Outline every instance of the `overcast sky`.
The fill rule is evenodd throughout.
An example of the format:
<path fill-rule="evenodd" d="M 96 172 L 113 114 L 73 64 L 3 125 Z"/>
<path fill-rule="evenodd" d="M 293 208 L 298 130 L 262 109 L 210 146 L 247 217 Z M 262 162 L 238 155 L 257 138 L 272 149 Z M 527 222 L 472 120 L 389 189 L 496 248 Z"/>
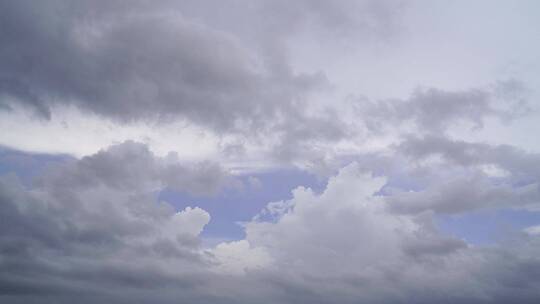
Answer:
<path fill-rule="evenodd" d="M 539 303 L 540 295 L 540 1 L 284 0 L 174 1 L 0 0 L 0 303 L 482 303 Z"/>

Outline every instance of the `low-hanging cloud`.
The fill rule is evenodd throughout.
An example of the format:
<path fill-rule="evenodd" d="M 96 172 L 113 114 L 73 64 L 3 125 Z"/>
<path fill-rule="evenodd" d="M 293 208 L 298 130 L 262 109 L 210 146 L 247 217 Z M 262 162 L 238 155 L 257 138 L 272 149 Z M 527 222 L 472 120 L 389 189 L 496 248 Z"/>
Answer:
<path fill-rule="evenodd" d="M 540 199 L 540 157 L 535 139 L 534 87 L 538 80 L 523 66 L 534 66 L 537 46 L 531 42 L 537 23 L 530 5 L 491 3 L 440 3 L 409 1 L 214 1 L 46 1 L 0 1 L 0 108 L 4 130 L 0 152 L 0 303 L 360 303 L 536 303 L 540 297 L 540 235 L 537 221 Z M 482 213 L 513 217 L 505 233 L 487 246 L 473 239 L 485 230 Z M 445 226 L 441 221 L 473 215 L 480 231 Z M 38 151 L 77 152 L 80 157 L 31 154 Z"/>
<path fill-rule="evenodd" d="M 450 127 L 461 124 L 471 126 L 473 130 L 482 128 L 486 119 L 495 118 L 506 121 L 515 119 L 526 114 L 529 107 L 527 100 L 527 90 L 523 84 L 515 80 L 508 80 L 495 83 L 487 88 L 473 88 L 466 90 L 447 91 L 436 88 L 417 88 L 407 100 L 397 99 L 380 100 L 375 102 L 360 100 L 356 105 L 358 111 L 368 129 L 373 132 L 380 132 L 396 126 L 404 126 L 412 124 L 417 132 L 429 134 L 438 134 L 445 133 Z"/>
<path fill-rule="evenodd" d="M 351 164 L 330 179 L 327 188 L 319 195 L 306 188 L 295 189 L 291 200 L 270 204 L 260 216 L 245 224 L 246 239 L 220 244 L 212 248 L 202 248 L 199 235 L 212 216 L 200 208 L 190 208 L 176 213 L 167 203 L 156 201 L 154 196 L 144 193 L 142 184 L 133 182 L 119 183 L 126 175 L 104 175 L 98 179 L 104 183 L 86 183 L 86 188 L 79 185 L 80 170 L 84 168 L 90 172 L 105 169 L 100 163 L 81 160 L 59 169 L 65 172 L 61 175 L 42 176 L 52 182 L 41 182 L 28 189 L 12 177 L 3 177 L 0 184 L 3 216 L 0 238 L 2 299 L 15 303 L 20 301 L 62 303 L 80 299 L 83 303 L 104 300 L 114 303 L 134 301 L 171 303 L 179 299 L 190 302 L 203 300 L 215 303 L 247 303 L 255 301 L 265 303 L 306 301 L 352 303 L 360 300 L 387 303 L 404 303 L 414 297 L 418 303 L 449 301 L 456 303 L 504 301 L 515 297 L 527 303 L 536 298 L 540 278 L 533 270 L 539 267 L 536 257 L 538 252 L 537 237 L 524 235 L 511 249 L 500 247 L 482 249 L 469 246 L 464 241 L 441 234 L 434 225 L 430 214 L 398 215 L 389 211 L 383 197 L 376 194 L 386 183 L 385 177 L 375 177 L 364 171 L 356 164 Z M 109 152 L 114 155 L 121 145 L 91 157 L 99 159 Z M 517 275 L 521 269 L 529 269 L 526 283 Z M 129 142 L 125 148 L 132 153 L 134 148 Z"/>

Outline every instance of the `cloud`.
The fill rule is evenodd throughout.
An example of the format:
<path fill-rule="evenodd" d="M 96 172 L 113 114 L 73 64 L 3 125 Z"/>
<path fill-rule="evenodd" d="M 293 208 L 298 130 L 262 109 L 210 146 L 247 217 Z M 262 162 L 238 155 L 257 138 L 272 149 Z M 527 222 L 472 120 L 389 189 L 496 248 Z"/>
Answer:
<path fill-rule="evenodd" d="M 155 158 L 144 145 L 131 142 L 126 142 L 80 160 L 73 160 L 54 166 L 37 178 L 36 182 L 27 189 L 13 176 L 7 175 L 2 177 L 2 241 L 3 252 L 7 254 L 7 260 L 32 260 L 47 256 L 54 260 L 66 255 L 89 260 L 135 254 L 141 257 L 178 256 L 191 261 L 201 260 L 194 254 L 198 246 L 198 235 L 210 219 L 209 214 L 200 208 L 188 208 L 177 213 L 169 203 L 157 201 L 157 190 L 167 187 L 204 194 L 211 194 L 223 185 L 216 182 L 212 185 L 216 175 L 225 174 L 221 171 L 213 171 L 201 166 L 192 168 L 175 163 L 172 159 Z M 178 174 L 182 178 L 172 178 Z"/>
<path fill-rule="evenodd" d="M 225 243 L 221 243 L 209 252 L 216 258 L 217 271 L 227 274 L 244 274 L 248 271 L 256 270 L 270 266 L 272 262 L 271 256 L 262 248 L 251 248 L 250 243 L 246 240 L 242 240 Z"/>
<path fill-rule="evenodd" d="M 242 41 L 231 34 L 185 16 L 181 7 L 166 3 L 156 7 L 144 1 L 129 3 L 115 1 L 98 5 L 87 2 L 69 3 L 62 0 L 44 5 L 36 5 L 25 2 L 7 2 L 2 5 L 2 45 L 6 46 L 0 60 L 2 66 L 1 91 L 8 103 L 19 103 L 33 108 L 41 115 L 50 119 L 51 107 L 70 105 L 120 121 L 147 120 L 157 119 L 164 120 L 183 118 L 200 125 L 208 126 L 217 131 L 233 130 L 240 125 L 259 127 L 278 112 L 287 111 L 302 92 L 325 83 L 324 75 L 295 75 L 286 67 L 278 73 L 269 69 L 266 62 L 243 44 L 251 42 Z"/>
<path fill-rule="evenodd" d="M 365 100 L 359 101 L 356 105 L 357 109 L 364 121 L 366 126 L 370 131 L 379 132 L 398 126 L 413 126 L 415 131 L 426 134 L 436 134 L 445 133 L 450 127 L 462 124 L 477 129 L 482 128 L 486 120 L 493 117 L 507 121 L 524 115 L 529 107 L 526 97 L 527 90 L 523 84 L 518 81 L 512 80 L 498 82 L 488 88 L 474 88 L 466 90 L 451 91 L 434 88 L 417 88 L 408 99 L 391 99 L 372 102 Z"/>
<path fill-rule="evenodd" d="M 540 278 L 536 273 L 538 248 L 537 239 L 525 236 L 510 247 L 477 248 L 455 238 L 441 234 L 433 223 L 432 214 L 400 215 L 390 211 L 379 193 L 388 180 L 363 171 L 358 164 L 350 164 L 330 179 L 325 190 L 319 194 L 301 187 L 294 190 L 291 200 L 269 204 L 267 212 L 271 217 L 260 216 L 245 224 L 246 238 L 207 248 L 202 248 L 199 233 L 212 217 L 205 211 L 196 207 L 177 212 L 165 202 L 158 202 L 151 192 L 153 185 L 132 180 L 119 182 L 129 176 L 133 179 L 145 179 L 133 170 L 112 175 L 95 173 L 113 163 L 103 161 L 109 152 L 114 159 L 121 151 L 125 157 L 116 160 L 133 162 L 138 154 L 144 154 L 144 147 L 127 142 L 81 160 L 70 162 L 42 176 L 39 182 L 28 188 L 20 184 L 14 176 L 4 175 L 0 182 L 1 215 L 0 228 L 0 274 L 1 298 L 8 303 L 27 302 L 71 302 L 76 298 L 89 303 L 104 299 L 112 303 L 126 303 L 132 301 L 170 303 L 181 301 L 207 301 L 217 303 L 249 303 L 256 301 L 264 303 L 310 301 L 321 303 L 354 303 L 360 300 L 386 303 L 407 302 L 414 298 L 417 302 L 450 301 L 455 303 L 496 302 L 500 299 L 518 298 L 525 303 L 537 297 Z M 520 274 L 526 269 L 529 281 L 525 282 Z"/>
<path fill-rule="evenodd" d="M 436 301 L 460 303 L 484 302 L 495 303 L 501 298 L 519 298 L 525 302 L 531 301 L 539 295 L 531 288 L 539 284 L 539 277 L 533 274 L 526 276 L 532 280 L 524 286 L 516 270 L 525 265 L 534 268 L 538 267 L 538 262 L 534 256 L 538 249 L 536 240 L 527 238 L 516 240 L 513 247 L 478 248 L 467 244 L 461 240 L 441 234 L 433 223 L 432 213 L 426 212 L 411 216 L 393 214 L 384 203 L 384 197 L 377 194 L 386 182 L 385 178 L 372 176 L 364 171 L 356 164 L 350 164 L 329 180 L 327 188 L 320 195 L 302 187 L 295 189 L 291 200 L 269 204 L 263 215 L 246 224 L 246 239 L 252 247 L 266 250 L 273 259 L 267 270 L 279 276 L 279 286 L 287 291 L 287 297 L 291 302 L 313 300 L 323 303 L 351 303 L 366 301 L 385 303 L 408 302 L 412 299 L 421 304 Z M 273 219 L 261 220 L 271 214 Z M 502 259 L 505 266 L 499 268 Z"/>
<path fill-rule="evenodd" d="M 301 271 L 314 272 L 318 274 L 330 273 L 338 275 L 352 271 L 351 264 L 357 272 L 377 269 L 379 264 L 393 263 L 403 258 L 405 251 L 403 246 L 414 246 L 414 240 L 424 237 L 435 238 L 428 229 L 422 230 L 423 225 L 408 217 L 394 215 L 387 212 L 381 196 L 374 195 L 387 183 L 383 177 L 374 177 L 362 172 L 355 163 L 342 169 L 337 176 L 331 178 L 325 191 L 318 196 L 309 189 L 297 188 L 293 193 L 293 200 L 277 203 L 271 203 L 266 211 L 278 218 L 275 222 L 255 221 L 246 224 L 247 239 L 254 246 L 269 248 L 282 267 L 299 267 Z M 407 249 L 408 252 L 421 251 L 420 247 L 415 249 Z"/>
<path fill-rule="evenodd" d="M 470 243 L 439 229 L 437 220 L 449 214 L 465 215 L 478 210 L 517 209 L 538 210 L 540 204 L 540 155 L 535 151 L 489 139 L 504 129 L 521 144 L 536 124 L 530 116 L 536 78 L 514 65 L 534 66 L 536 46 L 529 43 L 535 26 L 529 7 L 507 5 L 485 11 L 485 5 L 437 4 L 423 5 L 407 1 L 229 1 L 225 2 L 120 0 L 102 2 L 53 0 L 44 4 L 25 0 L 0 2 L 0 108 L 4 129 L 2 144 L 23 149 L 78 153 L 79 158 L 7 153 L 0 161 L 0 303 L 376 303 L 536 303 L 540 297 L 540 240 L 536 223 L 530 223 L 490 247 Z M 212 219 L 224 228 L 223 214 L 210 214 L 209 209 L 253 219 L 238 223 L 245 234 L 234 239 L 221 229 L 219 239 L 209 237 Z M 283 184 L 314 184 L 315 189 L 299 186 L 281 200 L 269 202 L 258 214 L 251 214 L 268 195 L 277 200 Z M 292 165 L 318 174 L 315 178 L 303 173 L 290 182 L 291 174 L 279 171 Z M 528 115 L 528 125 L 513 121 Z"/>
<path fill-rule="evenodd" d="M 540 226 L 530 226 L 532 227 L 527 227 L 527 228 L 523 230 L 528 234 L 533 235 L 539 235 L 540 233 Z"/>
<path fill-rule="evenodd" d="M 304 35 L 317 39 L 330 39 L 339 36 L 342 42 L 360 38 L 374 40 L 385 39 L 397 31 L 403 3 L 390 1 L 341 1 L 329 4 L 318 1 L 300 1 L 294 4 L 284 1 L 254 1 L 249 5 L 236 1 L 229 3 L 202 3 L 195 1 L 154 3 L 149 1 L 95 3 L 90 1 L 73 2 L 56 0 L 46 5 L 22 1 L 9 1 L 1 4 L 0 57 L 0 103 L 16 112 L 23 108 L 48 121 L 60 120 L 65 109 L 75 109 L 76 115 L 91 115 L 99 120 L 96 125 L 102 125 L 111 121 L 119 124 L 118 129 L 127 126 L 181 123 L 194 127 L 199 127 L 218 137 L 229 137 L 252 146 L 268 145 L 268 159 L 277 162 L 297 162 L 306 153 L 314 160 L 328 157 L 317 146 L 336 143 L 353 133 L 354 127 L 340 120 L 341 114 L 323 105 L 315 106 L 314 93 L 330 91 L 333 86 L 321 70 L 305 71 L 293 64 L 291 38 Z M 110 131 L 123 141 L 129 129 Z M 240 150 L 228 150 L 236 160 L 244 158 Z M 25 140 L 9 137 L 7 144 L 14 145 Z M 56 132 L 65 133 L 69 127 L 61 128 Z M 103 144 L 103 139 L 93 139 L 97 143 Z M 320 104 L 334 104 L 332 100 Z"/>
<path fill-rule="evenodd" d="M 276 120 L 304 120 L 311 125 L 317 118 L 306 117 L 302 108 L 308 93 L 328 86 L 328 81 L 322 72 L 296 73 L 288 61 L 284 38 L 291 34 L 291 28 L 283 25 L 321 24 L 321 28 L 335 28 L 346 29 L 354 23 L 372 33 L 392 17 L 393 6 L 389 4 L 378 4 L 368 1 L 353 5 L 343 2 L 332 5 L 308 2 L 300 2 L 294 5 L 282 2 L 269 3 L 255 1 L 252 6 L 232 4 L 237 10 L 214 2 L 212 9 L 223 13 L 219 17 L 207 12 L 210 4 L 161 2 L 158 6 L 144 0 L 128 3 L 120 1 L 106 3 L 55 1 L 46 5 L 18 1 L 2 3 L 2 31 L 0 35 L 4 51 L 0 57 L 0 93 L 6 106 L 23 105 L 33 109 L 41 116 L 50 119 L 55 107 L 73 106 L 119 122 L 156 121 L 164 122 L 184 119 L 191 123 L 209 128 L 218 133 L 236 132 L 247 133 L 267 129 Z M 257 20 L 261 26 L 239 26 L 240 15 L 244 18 Z M 355 10 L 362 12 L 364 18 L 356 19 L 349 15 Z M 334 125 L 323 119 L 319 121 L 329 128 Z M 371 22 L 363 24 L 363 19 L 369 17 Z"/>
<path fill-rule="evenodd" d="M 52 296 L 52 302 L 72 301 L 73 294 L 80 294 L 84 301 L 94 302 L 97 297 L 122 302 L 123 294 L 138 289 L 153 289 L 172 284 L 179 288 L 190 288 L 199 280 L 198 275 L 211 260 L 202 253 L 199 235 L 210 220 L 210 214 L 197 207 L 176 211 L 169 203 L 157 200 L 157 191 L 169 187 L 202 195 L 211 194 L 226 185 L 216 182 L 216 176 L 227 174 L 216 166 L 200 165 L 189 166 L 178 163 L 173 154 L 163 158 L 155 157 L 145 145 L 127 141 L 79 160 L 69 159 L 65 162 L 52 165 L 27 186 L 23 185 L 15 175 L 3 175 L 0 179 L 0 257 L 0 297 L 6 301 L 19 301 L 19 296 L 28 297 L 28 301 L 42 301 L 44 296 Z"/>
<path fill-rule="evenodd" d="M 433 156 L 438 156 L 452 165 L 457 165 L 465 167 L 477 166 L 494 165 L 508 172 L 517 178 L 523 180 L 539 178 L 540 168 L 539 163 L 540 159 L 540 155 L 536 153 L 530 153 L 513 146 L 507 145 L 493 145 L 482 143 L 473 143 L 460 140 L 455 140 L 442 136 L 432 136 L 418 137 L 410 136 L 404 139 L 396 148 L 397 153 L 403 154 L 410 159 L 415 160 L 419 160 L 426 159 Z"/>
<path fill-rule="evenodd" d="M 487 177 L 480 174 L 474 175 L 468 176 L 463 176 L 448 180 L 444 180 L 433 183 L 429 188 L 418 191 L 403 192 L 395 193 L 387 198 L 388 206 L 396 212 L 403 213 L 417 213 L 429 210 L 439 213 L 462 213 L 474 210 L 490 208 L 529 208 L 533 209 L 537 208 L 540 197 L 540 188 L 537 182 L 521 186 L 514 186 L 510 183 L 506 182 L 498 182 L 491 180 Z"/>
<path fill-rule="evenodd" d="M 164 157 L 155 157 L 147 145 L 130 141 L 124 143 L 111 146 L 105 150 L 101 150 L 95 154 L 67 164 L 50 169 L 42 179 L 38 182 L 49 187 L 67 187 L 71 189 L 83 189 L 104 186 L 126 192 L 158 190 L 165 187 L 182 192 L 187 192 L 198 195 L 212 195 L 225 186 L 234 186 L 236 182 L 220 165 L 211 162 L 189 163 L 181 164 L 176 153 L 170 153 Z M 70 178 L 66 179 L 67 174 Z"/>
<path fill-rule="evenodd" d="M 454 140 L 443 136 L 427 135 L 423 137 L 413 136 L 405 137 L 400 144 L 393 146 L 393 154 L 399 156 L 399 160 L 395 159 L 393 166 L 402 166 L 398 169 L 385 170 L 386 174 L 393 176 L 400 175 L 406 176 L 406 185 L 395 184 L 385 189 L 386 201 L 391 210 L 401 213 L 416 213 L 429 210 L 438 213 L 462 213 L 474 210 L 490 208 L 513 208 L 536 209 L 540 198 L 538 154 L 524 151 L 510 145 L 493 145 L 482 143 L 473 143 L 460 140 Z M 375 163 L 373 167 L 381 167 L 380 163 Z"/>

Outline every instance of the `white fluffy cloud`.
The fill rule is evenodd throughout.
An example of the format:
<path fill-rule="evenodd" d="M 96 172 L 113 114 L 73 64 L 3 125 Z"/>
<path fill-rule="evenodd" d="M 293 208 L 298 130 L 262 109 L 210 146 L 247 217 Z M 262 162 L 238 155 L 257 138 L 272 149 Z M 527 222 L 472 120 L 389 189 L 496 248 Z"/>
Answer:
<path fill-rule="evenodd" d="M 511 273 L 524 264 L 536 265 L 535 253 L 540 249 L 536 241 L 527 238 L 518 240 L 516 247 L 510 250 L 503 247 L 484 249 L 470 245 L 461 240 L 441 234 L 433 224 L 432 212 L 404 216 L 393 213 L 384 202 L 385 198 L 377 194 L 385 183 L 385 178 L 372 176 L 354 163 L 340 170 L 339 174 L 331 178 L 325 190 L 320 195 L 307 188 L 295 188 L 292 200 L 272 203 L 252 221 L 246 224 L 246 242 L 232 244 L 245 250 L 228 250 L 237 254 L 237 262 L 245 258 L 247 268 L 250 262 L 248 249 L 268 254 L 271 260 L 252 276 L 258 276 L 267 273 L 278 273 L 285 286 L 295 286 L 305 299 L 318 299 L 323 303 L 335 301 L 346 303 L 358 301 L 379 301 L 383 303 L 406 302 L 413 298 L 420 303 L 435 301 L 468 302 L 498 302 L 502 292 L 505 298 L 514 296 L 529 301 L 539 295 L 531 289 L 514 288 L 513 274 L 504 274 L 493 270 L 503 257 L 508 258 L 507 265 Z M 530 287 L 539 285 L 538 276 L 530 275 Z M 290 294 L 290 301 L 299 300 Z"/>
<path fill-rule="evenodd" d="M 311 189 L 299 188 L 293 191 L 293 199 L 279 203 L 283 206 L 278 213 L 272 212 L 277 218 L 273 221 L 256 220 L 246 224 L 246 237 L 252 246 L 266 248 L 276 260 L 279 266 L 290 271 L 299 271 L 321 276 L 330 273 L 337 276 L 348 274 L 361 274 L 367 271 L 378 271 L 392 265 L 400 263 L 410 255 L 444 255 L 467 246 L 461 241 L 440 236 L 430 224 L 428 215 L 416 217 L 396 215 L 387 210 L 383 197 L 376 195 L 385 183 L 384 177 L 374 177 L 358 168 L 358 164 L 352 164 L 340 170 L 339 174 L 329 180 L 327 188 L 320 194 L 315 194 Z M 276 210 L 276 204 L 271 204 L 267 210 Z"/>

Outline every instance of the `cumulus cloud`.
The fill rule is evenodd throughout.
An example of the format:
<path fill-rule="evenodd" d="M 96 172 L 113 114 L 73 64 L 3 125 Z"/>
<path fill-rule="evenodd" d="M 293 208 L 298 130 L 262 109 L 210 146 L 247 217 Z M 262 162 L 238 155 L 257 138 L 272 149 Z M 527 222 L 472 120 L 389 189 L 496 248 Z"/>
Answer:
<path fill-rule="evenodd" d="M 156 201 L 154 196 L 143 191 L 151 189 L 134 182 L 117 183 L 128 176 L 121 174 L 100 176 L 97 181 L 80 184 L 82 168 L 93 173 L 87 175 L 96 178 L 96 170 L 104 169 L 100 162 L 88 160 L 99 159 L 108 153 L 115 154 L 123 146 L 118 146 L 59 168 L 64 174 L 43 175 L 54 182 L 41 182 L 27 189 L 13 177 L 4 176 L 0 182 L 2 214 L 0 241 L 2 298 L 8 302 L 70 302 L 77 298 L 89 303 L 100 299 L 115 303 L 134 301 L 171 303 L 178 300 L 223 303 L 277 302 L 294 303 L 313 300 L 322 303 L 352 303 L 361 300 L 385 303 L 406 302 L 413 298 L 422 303 L 437 301 L 468 302 L 492 302 L 513 297 L 528 301 L 538 296 L 537 289 L 540 279 L 532 270 L 538 267 L 536 238 L 519 239 L 516 246 L 484 249 L 468 245 L 464 241 L 441 234 L 434 225 L 431 213 L 399 215 L 389 211 L 379 190 L 388 182 L 385 177 L 376 177 L 365 171 L 357 164 L 350 164 L 330 179 L 325 190 L 318 195 L 308 188 L 296 188 L 290 200 L 269 204 L 265 213 L 245 224 L 246 239 L 222 243 L 210 248 L 202 248 L 199 235 L 212 216 L 196 206 L 177 212 L 167 203 Z M 531 271 L 527 284 L 517 275 L 524 266 Z M 127 143 L 125 148 L 133 153 L 133 143 Z M 499 268 L 503 261 L 506 272 Z"/>
<path fill-rule="evenodd" d="M 156 201 L 157 196 L 156 191 L 168 186 L 187 191 L 195 191 L 201 194 L 203 189 L 208 194 L 215 190 L 203 175 L 207 174 L 214 178 L 221 171 L 208 171 L 203 168 L 195 170 L 173 163 L 167 166 L 161 163 L 165 160 L 154 157 L 144 145 L 127 142 L 85 158 L 55 166 L 39 177 L 28 189 L 20 183 L 16 177 L 8 175 L 2 177 L 3 214 L 9 222 L 4 222 L 7 227 L 29 233 L 24 237 L 44 236 L 43 243 L 53 250 L 64 249 L 55 247 L 77 245 L 85 246 L 125 244 L 136 245 L 138 240 L 148 239 L 153 242 L 158 240 L 152 238 L 156 236 L 168 236 L 162 240 L 166 246 L 169 242 L 171 250 L 175 248 L 176 242 L 185 236 L 188 243 L 193 242 L 209 219 L 209 214 L 198 208 L 187 208 L 177 214 L 169 204 Z M 170 176 L 181 175 L 183 179 L 188 179 L 190 183 L 181 183 L 182 179 L 174 179 L 169 183 Z M 196 182 L 200 177 L 205 188 L 198 187 Z M 22 245 L 20 249 L 29 249 Z M 223 186 L 216 183 L 214 187 Z"/>
<path fill-rule="evenodd" d="M 537 80 L 514 65 L 536 60 L 536 46 L 530 43 L 538 18 L 526 18 L 532 10 L 520 4 L 511 9 L 467 3 L 438 4 L 409 1 L 229 1 L 225 2 L 120 0 L 103 2 L 54 0 L 47 2 L 0 1 L 0 110 L 9 136 L 0 136 L 3 145 L 31 150 L 47 144 L 47 151 L 78 151 L 80 158 L 12 152 L 0 156 L 0 303 L 434 303 L 536 303 L 540 297 L 540 241 L 538 223 L 524 223 L 509 236 L 487 246 L 471 243 L 442 229 L 438 220 L 449 215 L 467 215 L 474 211 L 518 209 L 532 217 L 540 207 L 540 156 L 534 143 L 526 150 L 519 140 L 472 141 L 487 134 L 498 137 L 501 129 L 523 140 L 536 126 L 533 100 Z M 212 210 L 242 214 L 238 236 L 214 235 L 208 224 L 223 218 Z M 280 169 L 309 170 L 292 182 L 271 180 L 291 178 Z M 483 67 L 475 58 L 489 50 L 492 57 Z M 283 183 L 293 188 L 289 196 L 278 197 Z M 504 23 L 504 41 L 491 37 Z M 519 42 L 531 53 L 521 60 Z M 93 148 L 66 149 L 66 142 Z M 84 133 L 97 137 L 110 132 L 93 143 Z M 401 81 L 405 70 L 411 80 Z M 167 153 L 169 146 L 179 151 Z"/>
<path fill-rule="evenodd" d="M 156 157 L 149 149 L 147 145 L 130 141 L 114 145 L 93 155 L 84 157 L 79 160 L 55 167 L 46 172 L 46 176 L 36 182 L 46 186 L 59 188 L 64 187 L 72 189 L 84 189 L 103 186 L 127 192 L 134 191 L 143 191 L 158 190 L 165 187 L 179 191 L 202 195 L 212 195 L 225 186 L 234 186 L 236 182 L 219 164 L 210 162 L 190 163 L 182 164 L 175 153 L 170 153 L 164 157 Z M 65 179 L 67 174 L 70 179 Z"/>
<path fill-rule="evenodd" d="M 276 223 L 255 221 L 246 225 L 247 238 L 254 246 L 263 246 L 272 250 L 272 255 L 280 257 L 279 261 L 284 268 L 300 267 L 304 271 L 312 271 L 316 273 L 330 273 L 337 275 L 351 271 L 350 265 L 354 265 L 358 271 L 377 268 L 377 263 L 385 263 L 395 259 L 399 259 L 401 242 L 404 236 L 413 234 L 419 228 L 414 222 L 407 218 L 389 215 L 385 211 L 380 197 L 373 196 L 385 183 L 384 178 L 372 178 L 361 173 L 354 164 L 343 169 L 337 177 L 331 178 L 324 193 L 319 196 L 308 189 L 299 188 L 294 191 L 292 201 L 282 203 L 279 210 L 275 204 L 268 206 L 271 213 L 280 215 Z"/>
<path fill-rule="evenodd" d="M 175 285 L 174 290 L 187 290 L 198 284 L 204 271 L 210 271 L 215 259 L 202 248 L 199 236 L 212 217 L 204 209 L 189 206 L 179 212 L 168 202 L 158 200 L 158 191 L 170 186 L 179 191 L 192 192 L 198 195 L 210 195 L 228 185 L 219 178 L 233 179 L 217 165 L 182 164 L 172 155 L 162 158 L 154 156 L 144 144 L 125 142 L 79 160 L 70 159 L 52 165 L 27 185 L 21 183 L 16 175 L 8 174 L 0 177 L 0 273 L 0 299 L 9 302 L 43 302 L 45 297 L 54 302 L 72 302 L 74 294 L 79 294 L 81 301 L 91 303 L 99 299 L 121 303 L 135 299 L 137 290 L 147 290 L 146 297 L 160 289 Z"/>
<path fill-rule="evenodd" d="M 431 213 L 422 213 L 414 216 L 396 215 L 384 205 L 384 197 L 377 194 L 387 181 L 382 177 L 375 177 L 361 169 L 358 164 L 350 164 L 330 179 L 326 188 L 320 195 L 306 188 L 296 188 L 291 200 L 269 204 L 262 214 L 246 225 L 246 239 L 252 247 L 266 250 L 274 260 L 265 268 L 280 275 L 281 285 L 295 295 L 288 295 L 292 302 L 318 299 L 321 303 L 333 302 L 350 303 L 361 301 L 372 301 L 384 303 L 408 302 L 412 299 L 420 303 L 436 301 L 465 303 L 474 302 L 498 302 L 501 296 L 507 299 L 515 297 L 527 302 L 538 296 L 530 287 L 538 285 L 538 277 L 531 274 L 530 286 L 523 288 L 516 275 L 516 269 L 526 264 L 536 269 L 538 262 L 533 253 L 538 251 L 536 239 L 519 239 L 513 248 L 497 247 L 489 249 L 477 248 L 458 239 L 441 234 L 434 225 Z M 508 273 L 495 266 L 504 256 L 508 258 L 506 265 Z"/>
<path fill-rule="evenodd" d="M 127 142 L 82 159 L 56 165 L 41 176 L 28 188 L 20 183 L 16 177 L 8 175 L 2 177 L 2 242 L 5 255 L 5 268 L 28 259 L 40 264 L 48 263 L 46 257 L 50 257 L 55 264 L 65 255 L 90 262 L 94 260 L 124 257 L 171 257 L 178 256 L 192 262 L 200 260 L 195 253 L 199 242 L 197 237 L 210 219 L 208 212 L 198 208 L 188 208 L 177 213 L 169 203 L 157 201 L 157 191 L 166 187 L 209 194 L 223 186 L 216 182 L 212 185 L 211 181 L 224 172 L 208 170 L 204 167 L 190 168 L 171 161 L 154 157 L 143 144 Z M 198 186 L 197 180 L 204 186 Z M 171 178 L 178 175 L 182 178 Z"/>

